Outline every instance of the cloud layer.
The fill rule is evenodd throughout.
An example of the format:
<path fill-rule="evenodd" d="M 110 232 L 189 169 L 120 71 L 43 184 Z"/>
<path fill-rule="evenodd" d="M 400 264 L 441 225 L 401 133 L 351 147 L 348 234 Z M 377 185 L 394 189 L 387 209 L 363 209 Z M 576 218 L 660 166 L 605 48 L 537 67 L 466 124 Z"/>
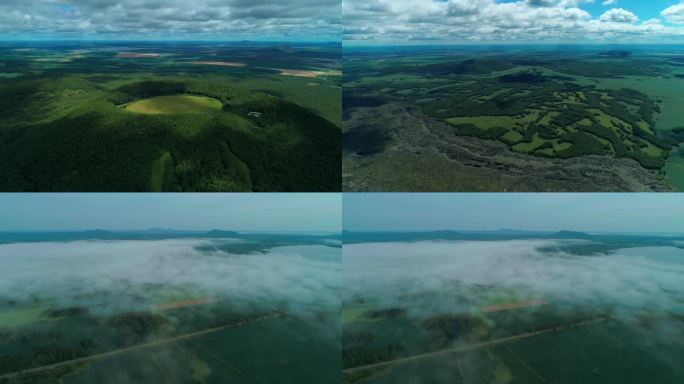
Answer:
<path fill-rule="evenodd" d="M 81 241 L 62 243 L 20 243 L 0 245 L 0 300 L 11 300 L 29 303 L 35 297 L 48 302 L 57 302 L 64 306 L 86 306 L 92 311 L 107 313 L 135 310 L 137 306 L 149 306 L 155 287 L 165 290 L 180 290 L 198 297 L 213 297 L 230 301 L 235 312 L 256 307 L 269 308 L 276 307 L 294 312 L 309 312 L 314 308 L 335 308 L 339 306 L 340 275 L 339 248 L 319 246 L 299 246 L 275 248 L 264 254 L 232 255 L 221 251 L 200 252 L 197 247 L 211 244 L 218 240 L 182 240 L 140 241 Z"/>
<path fill-rule="evenodd" d="M 166 38 L 195 39 L 329 39 L 338 40 L 341 28 L 340 0 L 193 0 L 41 0 L 33 1 L 5 0 L 0 5 L 0 36 L 10 37 L 14 36 L 56 38 L 69 38 L 73 37 L 135 39 Z"/>
<path fill-rule="evenodd" d="M 472 305 L 481 304 L 489 292 L 518 292 L 522 297 L 542 299 L 554 304 L 577 306 L 589 305 L 614 313 L 632 313 L 642 309 L 680 311 L 684 309 L 679 298 L 684 292 L 681 282 L 684 277 L 683 251 L 674 247 L 620 249 L 615 255 L 584 257 L 560 252 L 547 254 L 538 249 L 559 244 L 558 240 L 515 240 L 511 241 L 471 241 L 459 242 L 431 241 L 411 243 L 373 243 L 345 245 L 343 252 L 343 287 L 345 303 L 360 297 L 390 307 L 406 308 L 417 316 L 428 316 L 437 314 L 468 311 Z"/>
<path fill-rule="evenodd" d="M 498 2 L 494 0 L 345 0 L 343 4 L 344 26 L 344 40 L 349 41 L 384 42 L 448 42 L 452 43 L 483 42 L 568 42 L 581 43 L 593 40 L 611 42 L 681 40 L 684 35 L 684 24 L 684 3 L 668 7 L 661 14 L 665 21 L 658 19 L 643 20 L 632 11 L 621 8 L 611 8 L 595 18 L 581 6 L 594 0 L 522 0 L 507 2 Z M 608 8 L 617 5 L 616 1 L 606 1 L 602 4 Z"/>

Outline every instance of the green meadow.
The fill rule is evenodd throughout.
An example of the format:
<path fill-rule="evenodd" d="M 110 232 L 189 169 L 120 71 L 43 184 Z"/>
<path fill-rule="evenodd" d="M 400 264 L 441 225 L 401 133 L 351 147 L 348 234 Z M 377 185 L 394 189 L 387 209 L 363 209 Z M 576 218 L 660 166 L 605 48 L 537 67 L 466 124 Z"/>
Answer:
<path fill-rule="evenodd" d="M 172 96 L 160 96 L 136 101 L 121 106 L 127 111 L 131 112 L 149 114 L 172 114 L 195 113 L 210 113 L 220 111 L 222 107 L 221 101 L 207 97 L 188 95 L 174 95 Z"/>

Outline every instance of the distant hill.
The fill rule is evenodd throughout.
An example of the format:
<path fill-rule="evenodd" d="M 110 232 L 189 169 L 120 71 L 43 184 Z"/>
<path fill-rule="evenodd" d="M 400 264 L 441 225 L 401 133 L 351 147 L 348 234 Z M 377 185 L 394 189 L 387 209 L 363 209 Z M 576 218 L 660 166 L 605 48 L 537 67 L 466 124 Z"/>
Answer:
<path fill-rule="evenodd" d="M 449 235 L 458 234 L 459 232 L 460 231 L 450 230 L 439 230 L 432 232 L 436 234 Z"/>
<path fill-rule="evenodd" d="M 134 230 L 129 232 L 138 232 L 142 234 L 155 235 L 178 235 L 199 234 L 203 232 L 201 231 L 182 230 L 171 228 L 158 228 L 154 227 L 156 228 L 152 228 L 136 231 Z M 125 231 L 128 232 L 130 231 Z"/>
<path fill-rule="evenodd" d="M 89 234 L 91 235 L 106 234 L 111 234 L 111 232 L 104 230 L 98 229 L 94 229 L 92 230 L 87 230 L 83 232 Z"/>
<path fill-rule="evenodd" d="M 232 237 L 239 236 L 239 232 L 231 231 L 214 229 L 209 231 L 205 233 L 206 236 L 213 237 Z"/>
<path fill-rule="evenodd" d="M 113 238 L 117 235 L 113 233 L 105 230 L 97 229 L 93 229 L 95 230 L 88 230 L 84 231 L 79 235 L 76 232 L 75 236 L 78 236 L 85 238 L 104 239 Z"/>
<path fill-rule="evenodd" d="M 588 238 L 592 236 L 588 234 L 583 232 L 575 231 L 564 230 L 562 231 L 556 232 L 555 236 L 553 237 L 568 238 Z"/>
<path fill-rule="evenodd" d="M 502 235 L 526 235 L 537 234 L 541 233 L 539 231 L 535 231 L 516 229 L 506 228 L 502 228 L 492 233 L 496 233 Z"/>
<path fill-rule="evenodd" d="M 154 227 L 156 228 L 150 228 L 145 231 L 150 232 L 158 232 L 156 233 L 163 232 L 179 232 L 181 231 L 177 230 L 170 228 L 160 228 Z"/>

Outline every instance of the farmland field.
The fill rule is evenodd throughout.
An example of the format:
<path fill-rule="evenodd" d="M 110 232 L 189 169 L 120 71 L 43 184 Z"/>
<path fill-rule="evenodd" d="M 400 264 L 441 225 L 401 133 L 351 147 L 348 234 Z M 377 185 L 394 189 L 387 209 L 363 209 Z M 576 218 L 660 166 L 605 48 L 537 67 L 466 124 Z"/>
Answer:
<path fill-rule="evenodd" d="M 308 43 L 280 45 L 262 43 L 146 42 L 58 42 L 2 42 L 0 46 L 0 144 L 0 191 L 340 191 L 341 64 L 339 44 Z M 159 160 L 164 157 L 164 176 L 159 178 Z"/>
<path fill-rule="evenodd" d="M 136 383 L 231 383 L 250 384 L 284 382 L 338 384 L 340 375 L 339 293 L 341 252 L 338 235 L 300 234 L 243 234 L 227 231 L 200 232 L 147 230 L 126 232 L 97 231 L 80 232 L 0 232 L 0 383 L 96 383 L 113 384 Z"/>
<path fill-rule="evenodd" d="M 680 145 L 684 128 L 680 106 L 684 99 L 682 58 L 677 46 L 631 46 L 617 47 L 597 45 L 592 47 L 473 46 L 435 47 L 345 47 L 343 106 L 343 188 L 349 191 L 656 191 L 680 190 L 684 186 Z"/>
<path fill-rule="evenodd" d="M 347 232 L 344 236 L 343 265 L 343 370 L 345 383 L 466 383 L 470 384 L 591 383 L 671 383 L 684 381 L 684 371 L 679 363 L 684 357 L 684 305 L 681 281 L 684 276 L 684 237 L 629 234 L 594 235 L 564 231 L 555 233 L 514 231 L 471 232 L 441 231 L 413 233 Z"/>

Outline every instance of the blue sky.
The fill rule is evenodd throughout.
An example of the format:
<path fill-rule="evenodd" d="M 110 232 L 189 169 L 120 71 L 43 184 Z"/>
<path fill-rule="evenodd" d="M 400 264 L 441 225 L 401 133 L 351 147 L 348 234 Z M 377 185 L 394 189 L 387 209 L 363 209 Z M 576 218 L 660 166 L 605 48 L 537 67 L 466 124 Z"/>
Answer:
<path fill-rule="evenodd" d="M 459 230 L 497 230 L 501 228 L 545 231 L 572 230 L 599 232 L 647 232 L 684 233 L 684 194 L 633 193 L 629 194 L 594 194 L 536 193 L 532 194 L 446 193 L 416 193 L 412 194 L 343 194 L 343 230 L 370 231 L 388 230 L 393 231 L 413 231 L 450 229 Z"/>
<path fill-rule="evenodd" d="M 339 41 L 341 30 L 341 0 L 110 0 L 1 0 L 0 5 L 0 39 L 124 39 L 233 40 L 308 40 Z"/>
<path fill-rule="evenodd" d="M 401 43 L 405 44 L 476 43 L 670 43 L 684 43 L 684 0 L 345 0 L 343 4 L 344 26 L 343 38 L 347 44 L 359 44 Z"/>
<path fill-rule="evenodd" d="M 608 9 L 615 8 L 621 8 L 626 9 L 636 14 L 643 19 L 647 19 L 660 17 L 660 12 L 668 7 L 680 2 L 676 0 L 615 0 L 604 5 L 605 0 L 593 0 L 595 1 L 579 3 L 578 7 L 587 11 L 594 17 L 597 18 Z M 498 3 L 513 3 L 520 0 L 499 0 Z"/>
<path fill-rule="evenodd" d="M 127 229 L 168 228 L 191 230 L 204 230 L 217 229 L 255 231 L 300 231 L 335 232 L 341 229 L 341 194 L 274 193 L 184 194 L 150 194 L 100 193 L 86 194 L 70 193 L 66 194 L 0 194 L 0 230 L 42 230 Z"/>
<path fill-rule="evenodd" d="M 586 4 L 581 4 L 580 7 L 586 9 L 593 16 L 597 18 L 607 10 L 605 9 L 616 8 L 621 8 L 626 9 L 634 13 L 644 20 L 661 17 L 660 16 L 661 11 L 673 5 L 679 3 L 679 1 L 667 0 L 618 0 L 609 6 L 602 5 L 604 0 L 595 0 L 594 2 Z"/>

